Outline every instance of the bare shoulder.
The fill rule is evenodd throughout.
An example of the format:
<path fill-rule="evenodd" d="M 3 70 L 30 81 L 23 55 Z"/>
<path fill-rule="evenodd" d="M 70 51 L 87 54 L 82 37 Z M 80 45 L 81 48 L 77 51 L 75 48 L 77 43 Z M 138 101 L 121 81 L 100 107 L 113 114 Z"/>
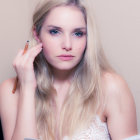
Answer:
<path fill-rule="evenodd" d="M 119 75 L 115 73 L 104 73 L 103 77 L 102 78 L 103 91 L 106 97 L 106 101 L 105 114 L 107 118 L 107 122 L 109 130 L 113 140 L 117 139 L 117 140 L 131 136 L 135 135 L 137 134 L 137 130 L 136 111 L 135 104 L 133 96 L 130 89 L 129 88 L 127 83 L 122 76 Z"/>
<path fill-rule="evenodd" d="M 13 133 L 11 133 L 14 129 L 16 118 L 17 109 L 18 103 L 18 92 L 17 90 L 15 94 L 12 93 L 12 91 L 13 87 L 15 79 L 16 78 L 11 78 L 6 80 L 0 84 L 0 114 L 2 125 L 3 130 L 4 134 L 4 136 L 6 132 L 6 136 L 11 136 L 9 135 Z M 6 137 L 5 139 L 7 139 Z M 8 133 L 10 134 L 7 134 Z"/>
<path fill-rule="evenodd" d="M 118 111 L 122 111 L 123 109 L 125 110 L 129 105 L 129 110 L 130 110 L 132 106 L 132 111 L 135 107 L 135 105 L 133 96 L 129 87 L 128 86 L 127 82 L 125 81 L 123 77 L 115 73 L 105 73 L 102 78 L 103 92 L 104 93 L 106 97 L 106 101 L 108 106 L 106 106 L 106 111 L 108 116 L 111 116 L 112 115 L 112 111 L 111 108 L 116 107 L 118 106 L 120 110 Z"/>
<path fill-rule="evenodd" d="M 123 90 L 128 90 L 129 89 L 127 83 L 124 79 L 123 77 L 116 73 L 106 73 L 108 72 L 104 73 L 102 77 L 102 81 L 104 86 L 103 87 L 106 92 L 107 90 L 107 93 L 114 94 L 114 92 L 111 91 L 116 91 L 115 93 L 119 93 L 118 94 L 121 92 L 116 92 L 120 90 L 120 88 Z"/>
<path fill-rule="evenodd" d="M 105 73 L 102 78 L 103 79 L 102 81 L 103 89 L 104 93 L 107 98 L 112 100 L 115 99 L 115 101 L 119 103 L 127 101 L 130 103 L 131 102 L 133 103 L 134 102 L 132 93 L 131 92 L 130 88 L 129 88 L 127 83 L 124 79 L 123 77 L 116 73 Z"/>
<path fill-rule="evenodd" d="M 13 99 L 17 97 L 17 91 L 14 95 L 12 92 L 13 86 L 14 86 L 15 78 L 12 78 L 8 79 L 4 81 L 0 84 L 0 102 L 1 100 L 0 104 L 2 104 L 5 100 L 7 103 L 7 104 L 11 102 Z"/>
<path fill-rule="evenodd" d="M 11 78 L 10 78 L 4 81 L 0 84 L 0 90 L 2 91 L 6 91 L 7 89 L 7 91 L 11 89 L 10 93 L 11 92 L 12 94 L 12 90 L 15 79 L 15 77 Z M 2 93 L 1 92 L 1 94 L 2 94 Z"/>

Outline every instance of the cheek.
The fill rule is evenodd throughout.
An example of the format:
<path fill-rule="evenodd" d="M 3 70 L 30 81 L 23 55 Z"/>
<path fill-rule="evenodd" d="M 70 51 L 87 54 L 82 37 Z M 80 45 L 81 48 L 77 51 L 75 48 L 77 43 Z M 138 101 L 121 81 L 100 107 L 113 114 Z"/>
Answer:
<path fill-rule="evenodd" d="M 42 38 L 43 49 L 45 53 L 51 53 L 55 52 L 58 47 L 58 42 L 53 40 L 52 39 L 48 37 L 49 38 L 43 39 Z"/>
<path fill-rule="evenodd" d="M 81 53 L 79 54 L 83 54 L 83 53 L 86 48 L 86 40 L 84 40 L 80 42 L 76 45 L 79 46 L 77 48 L 77 52 Z"/>
<path fill-rule="evenodd" d="M 45 50 L 49 50 L 51 48 L 55 48 L 58 43 L 57 39 L 52 38 L 50 35 L 43 31 L 42 30 L 40 37 L 40 39 L 43 45 L 43 47 Z"/>

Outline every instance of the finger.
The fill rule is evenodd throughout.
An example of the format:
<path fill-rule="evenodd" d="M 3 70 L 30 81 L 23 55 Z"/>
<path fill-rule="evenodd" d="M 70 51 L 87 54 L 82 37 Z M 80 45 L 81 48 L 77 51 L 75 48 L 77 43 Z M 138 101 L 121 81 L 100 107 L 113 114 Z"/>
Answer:
<path fill-rule="evenodd" d="M 34 51 L 35 49 L 42 48 L 42 43 L 41 43 L 37 44 L 37 45 L 33 47 L 28 50 L 30 52 Z"/>
<path fill-rule="evenodd" d="M 29 49 L 25 55 L 29 55 L 29 57 L 33 57 L 37 55 L 35 54 L 39 52 L 42 50 L 42 43 L 41 43 L 37 45 L 36 46 L 31 48 L 32 49 Z"/>
<path fill-rule="evenodd" d="M 29 64 L 33 63 L 34 60 L 37 55 L 41 52 L 42 48 L 42 44 L 39 44 L 34 47 L 30 49 L 23 55 L 22 56 L 22 63 L 24 64 L 31 63 Z"/>
<path fill-rule="evenodd" d="M 37 55 L 42 51 L 42 47 L 38 48 L 40 47 L 37 48 L 33 50 L 29 53 L 28 54 L 25 59 L 25 61 L 29 63 L 33 63 L 34 60 Z"/>
<path fill-rule="evenodd" d="M 22 56 L 23 52 L 23 49 L 20 49 L 17 54 L 15 58 L 14 57 L 13 65 L 15 65 L 17 61 L 17 59 L 18 61 L 21 56 Z"/>
<path fill-rule="evenodd" d="M 24 50 L 20 50 L 15 59 L 13 63 L 13 66 L 16 67 L 16 65 L 23 65 L 24 67 L 24 64 L 31 63 L 29 64 L 33 63 L 34 60 L 37 55 L 38 53 L 39 55 L 39 53 L 42 49 L 42 44 L 41 43 L 37 45 L 36 46 L 29 49 L 27 50 L 26 48 L 26 53 L 24 53 L 25 52 L 25 48 Z M 24 54 L 23 56 L 23 52 Z"/>
<path fill-rule="evenodd" d="M 42 44 L 41 43 L 37 45 L 36 46 L 29 49 L 28 48 L 28 41 L 27 44 L 25 46 L 23 54 L 25 55 L 25 54 L 29 55 L 27 54 L 33 53 L 31 52 L 37 49 L 42 47 Z"/>

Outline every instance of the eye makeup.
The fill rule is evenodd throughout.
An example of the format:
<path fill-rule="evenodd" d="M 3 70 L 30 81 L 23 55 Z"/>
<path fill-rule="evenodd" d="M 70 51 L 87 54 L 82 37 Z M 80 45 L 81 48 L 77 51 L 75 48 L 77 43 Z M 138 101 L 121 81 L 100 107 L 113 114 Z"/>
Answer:
<path fill-rule="evenodd" d="M 61 32 L 59 32 L 59 31 L 55 29 L 51 29 L 50 31 L 49 29 L 49 32 L 51 35 L 55 35 Z"/>
<path fill-rule="evenodd" d="M 64 32 L 62 28 L 57 26 L 52 25 L 48 25 L 46 28 L 49 33 L 49 34 L 53 35 L 57 35 Z M 74 35 L 78 37 L 83 37 L 81 36 L 86 35 L 86 27 L 79 27 L 72 30 L 72 35 Z"/>
<path fill-rule="evenodd" d="M 86 32 L 80 31 L 81 30 L 74 32 L 74 35 L 78 37 L 82 37 L 82 36 L 86 35 Z"/>

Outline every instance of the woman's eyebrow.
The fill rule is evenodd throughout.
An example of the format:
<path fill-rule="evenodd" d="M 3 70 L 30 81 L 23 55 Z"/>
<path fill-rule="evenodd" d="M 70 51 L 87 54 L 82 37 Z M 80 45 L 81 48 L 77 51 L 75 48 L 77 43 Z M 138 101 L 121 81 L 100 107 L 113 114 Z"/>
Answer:
<path fill-rule="evenodd" d="M 86 27 L 82 27 L 78 28 L 75 28 L 74 31 L 85 30 L 86 32 Z"/>
<path fill-rule="evenodd" d="M 57 29 L 62 30 L 62 28 L 57 26 L 51 25 L 49 25 L 46 27 L 53 28 Z"/>
<path fill-rule="evenodd" d="M 58 29 L 59 30 L 64 30 L 60 27 L 52 25 L 49 25 L 46 27 Z M 86 30 L 86 27 L 77 27 L 79 28 L 74 28 L 73 31 Z"/>

